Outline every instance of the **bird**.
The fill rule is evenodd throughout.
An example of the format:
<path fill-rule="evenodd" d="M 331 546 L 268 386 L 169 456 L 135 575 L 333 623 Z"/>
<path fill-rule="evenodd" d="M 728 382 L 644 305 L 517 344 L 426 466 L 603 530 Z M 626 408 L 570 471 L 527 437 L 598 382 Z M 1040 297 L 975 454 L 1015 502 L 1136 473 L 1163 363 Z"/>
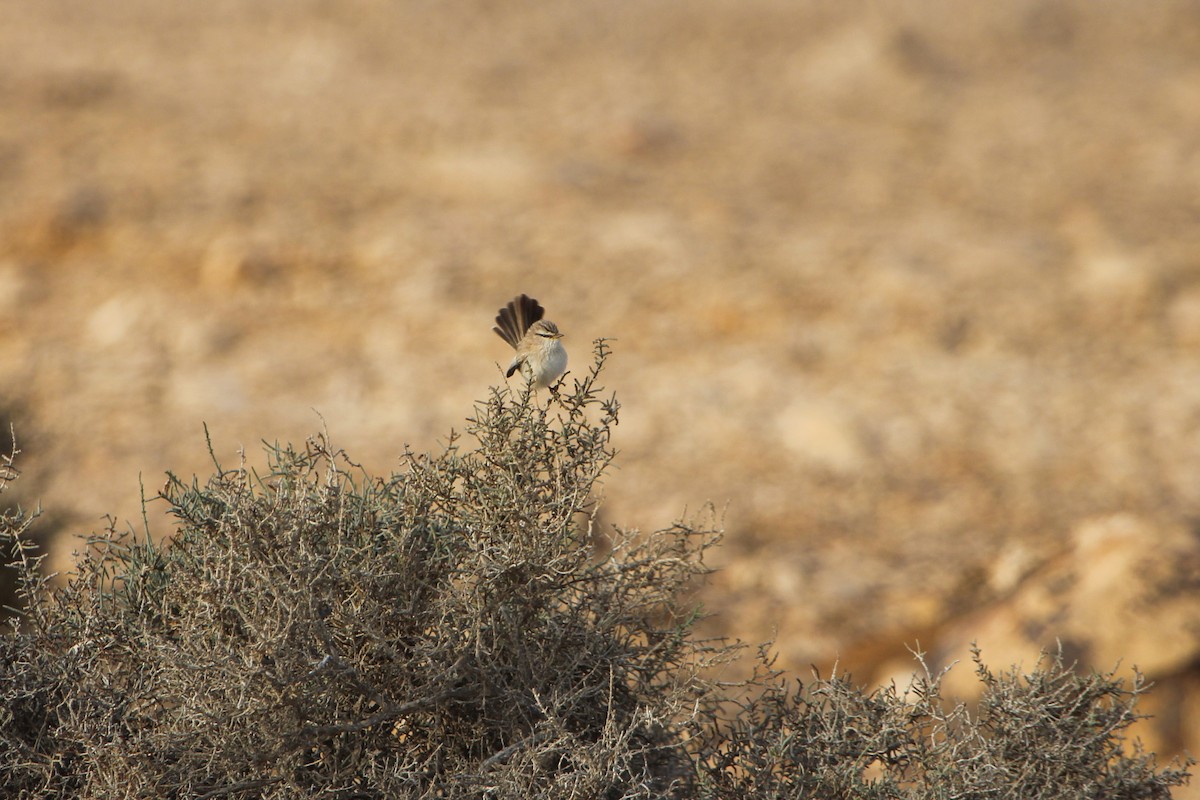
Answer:
<path fill-rule="evenodd" d="M 553 322 L 543 319 L 545 311 L 538 301 L 522 293 L 499 311 L 493 331 L 517 351 L 505 374 L 509 378 L 519 369 L 524 377 L 537 389 L 550 387 L 566 370 L 567 354 L 561 341 L 564 336 Z"/>

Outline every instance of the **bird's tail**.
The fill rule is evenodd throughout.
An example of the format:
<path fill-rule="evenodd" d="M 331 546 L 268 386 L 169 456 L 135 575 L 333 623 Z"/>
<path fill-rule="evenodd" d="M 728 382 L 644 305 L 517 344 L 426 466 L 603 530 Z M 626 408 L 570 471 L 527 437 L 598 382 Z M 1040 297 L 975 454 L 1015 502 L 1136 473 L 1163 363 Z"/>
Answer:
<path fill-rule="evenodd" d="M 522 293 L 500 310 L 496 320 L 497 326 L 492 329 L 515 349 L 529 327 L 544 317 L 544 308 L 535 300 Z"/>

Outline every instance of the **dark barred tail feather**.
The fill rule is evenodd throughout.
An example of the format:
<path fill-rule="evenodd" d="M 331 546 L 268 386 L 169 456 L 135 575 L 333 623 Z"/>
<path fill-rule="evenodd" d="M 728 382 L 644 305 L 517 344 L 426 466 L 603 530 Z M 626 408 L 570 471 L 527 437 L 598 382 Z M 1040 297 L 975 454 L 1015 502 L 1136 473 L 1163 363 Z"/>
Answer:
<path fill-rule="evenodd" d="M 496 319 L 497 327 L 492 328 L 495 332 L 515 349 L 529 327 L 544 317 L 545 309 L 535 300 L 522 293 L 500 310 Z"/>

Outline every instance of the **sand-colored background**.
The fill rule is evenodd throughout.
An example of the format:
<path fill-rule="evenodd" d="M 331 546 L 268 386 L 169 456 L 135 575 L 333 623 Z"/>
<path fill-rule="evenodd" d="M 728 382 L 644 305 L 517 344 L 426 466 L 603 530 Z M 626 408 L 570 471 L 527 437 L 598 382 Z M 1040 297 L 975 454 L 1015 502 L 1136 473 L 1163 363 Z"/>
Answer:
<path fill-rule="evenodd" d="M 565 332 L 577 366 L 596 336 L 617 337 L 607 381 L 623 402 L 620 470 L 608 481 L 608 519 L 650 529 L 710 500 L 726 508 L 722 569 L 703 593 L 714 631 L 777 642 L 782 665 L 802 671 L 840 659 L 866 680 L 904 674 L 905 644 L 918 640 L 942 664 L 976 637 L 994 667 L 1058 641 L 1084 663 L 1141 665 L 1160 681 L 1160 724 L 1146 734 L 1152 747 L 1200 749 L 1200 538 L 1200 7 L 1191 2 L 1054 2 L 862 4 L 784 0 L 515 3 L 372 0 L 332 2 L 0 1 L 0 412 L 16 424 L 25 473 L 12 496 L 45 505 L 44 532 L 99 528 L 102 514 L 139 520 L 139 473 L 152 495 L 165 471 L 208 473 L 203 422 L 221 459 L 261 461 L 259 439 L 299 442 L 327 423 L 335 442 L 375 473 L 392 469 L 403 444 L 433 449 L 485 393 L 510 355 L 489 329 L 497 307 L 518 291 L 539 297 Z"/>

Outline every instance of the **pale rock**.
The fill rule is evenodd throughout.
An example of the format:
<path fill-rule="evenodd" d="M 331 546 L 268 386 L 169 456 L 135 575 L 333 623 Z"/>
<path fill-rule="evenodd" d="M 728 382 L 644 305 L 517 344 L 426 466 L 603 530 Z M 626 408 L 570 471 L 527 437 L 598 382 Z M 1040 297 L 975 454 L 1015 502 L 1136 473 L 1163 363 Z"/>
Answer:
<path fill-rule="evenodd" d="M 1099 671 L 1139 669 L 1155 681 L 1191 674 L 1200 656 L 1200 592 L 1195 591 L 1200 570 L 1200 541 L 1184 526 L 1163 526 L 1132 514 L 1117 514 L 1085 521 L 1072 533 L 1070 550 L 1030 573 L 1005 600 L 968 616 L 942 631 L 930 659 L 937 669 L 956 661 L 968 662 L 971 641 L 977 643 L 988 665 L 1014 665 L 1032 671 L 1042 652 L 1056 652 L 1061 644 L 1066 661 Z M 968 663 L 950 671 L 944 685 L 949 695 L 971 698 L 982 688 Z M 1003 585 L 1006 576 L 995 580 Z"/>

